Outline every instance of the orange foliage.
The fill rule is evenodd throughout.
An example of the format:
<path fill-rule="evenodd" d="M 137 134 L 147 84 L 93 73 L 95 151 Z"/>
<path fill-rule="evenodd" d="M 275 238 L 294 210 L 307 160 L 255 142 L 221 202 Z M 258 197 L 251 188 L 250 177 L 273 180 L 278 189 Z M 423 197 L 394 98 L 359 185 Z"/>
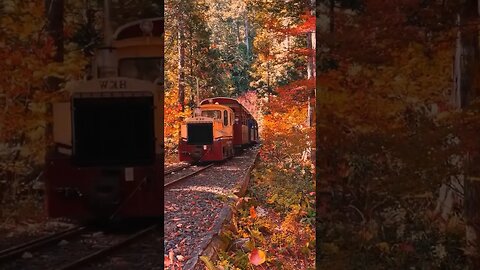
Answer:
<path fill-rule="evenodd" d="M 253 219 L 255 219 L 257 216 L 255 209 L 255 207 L 253 206 L 251 206 L 249 212 L 250 210 L 250 217 Z"/>
<path fill-rule="evenodd" d="M 181 109 L 181 105 L 178 103 L 177 96 L 177 91 L 173 90 L 165 93 L 164 116 L 164 134 L 165 152 L 165 156 L 166 160 L 176 160 L 176 156 L 178 144 L 180 137 L 180 133 L 181 123 L 183 119 L 191 115 L 191 113 L 188 107 L 186 107 L 183 113 Z"/>

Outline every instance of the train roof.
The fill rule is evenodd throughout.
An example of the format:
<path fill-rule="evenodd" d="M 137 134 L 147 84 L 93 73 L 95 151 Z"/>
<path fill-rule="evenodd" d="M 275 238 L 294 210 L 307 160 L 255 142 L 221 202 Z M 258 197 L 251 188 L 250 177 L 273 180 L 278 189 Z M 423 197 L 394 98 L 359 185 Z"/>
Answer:
<path fill-rule="evenodd" d="M 200 108 L 210 109 L 211 108 L 227 108 L 229 110 L 234 111 L 230 107 L 224 104 L 213 104 L 208 103 L 204 104 L 201 104 L 201 107 Z"/>
<path fill-rule="evenodd" d="M 247 113 L 247 115 L 252 116 L 250 112 L 239 102 L 236 99 L 227 97 L 212 97 L 214 98 L 209 98 L 205 99 L 200 102 L 200 105 L 213 104 L 217 102 L 220 104 L 228 104 L 239 105 L 239 106 L 243 111 Z"/>

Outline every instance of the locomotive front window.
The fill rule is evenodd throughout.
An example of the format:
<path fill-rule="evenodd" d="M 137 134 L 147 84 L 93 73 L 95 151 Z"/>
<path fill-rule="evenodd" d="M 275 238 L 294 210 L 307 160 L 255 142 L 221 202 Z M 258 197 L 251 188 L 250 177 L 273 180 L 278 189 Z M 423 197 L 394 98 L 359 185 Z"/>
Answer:
<path fill-rule="evenodd" d="M 205 117 L 207 117 L 217 119 L 221 119 L 221 111 L 217 110 L 204 110 L 206 111 L 202 111 L 201 115 Z"/>
<path fill-rule="evenodd" d="M 224 126 L 227 126 L 228 124 L 228 113 L 225 109 L 224 111 Z"/>
<path fill-rule="evenodd" d="M 77 98 L 73 99 L 73 162 L 79 166 L 126 166 L 149 165 L 153 163 L 155 155 L 154 110 L 153 96 L 145 97 L 105 97 Z"/>
<path fill-rule="evenodd" d="M 157 57 L 151 57 L 147 58 L 127 58 L 119 60 L 119 71 L 118 69 L 119 76 L 149 81 L 153 82 L 159 78 L 163 78 L 163 58 Z"/>

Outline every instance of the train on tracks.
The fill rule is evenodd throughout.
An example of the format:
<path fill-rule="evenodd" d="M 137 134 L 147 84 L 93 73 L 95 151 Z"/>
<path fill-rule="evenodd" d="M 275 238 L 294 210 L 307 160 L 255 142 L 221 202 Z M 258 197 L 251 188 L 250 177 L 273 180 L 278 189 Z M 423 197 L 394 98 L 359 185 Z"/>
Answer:
<path fill-rule="evenodd" d="M 163 18 L 152 18 L 129 23 L 118 28 L 112 35 L 110 45 L 97 50 L 92 68 L 92 79 L 75 82 L 68 87 L 70 92 L 69 101 L 53 104 L 53 133 L 54 149 L 47 154 L 45 171 L 46 207 L 48 217 L 65 217 L 80 220 L 146 217 L 159 217 L 163 215 L 163 178 L 164 168 L 163 145 L 163 110 L 164 98 L 163 91 L 164 23 Z"/>
<path fill-rule="evenodd" d="M 235 99 L 224 97 L 215 97 L 203 100 L 195 110 L 192 117 L 185 119 L 181 127 L 181 136 L 179 144 L 179 160 L 185 162 L 192 163 L 225 160 L 235 155 L 235 150 L 250 146 L 259 142 L 258 123 L 245 107 Z"/>

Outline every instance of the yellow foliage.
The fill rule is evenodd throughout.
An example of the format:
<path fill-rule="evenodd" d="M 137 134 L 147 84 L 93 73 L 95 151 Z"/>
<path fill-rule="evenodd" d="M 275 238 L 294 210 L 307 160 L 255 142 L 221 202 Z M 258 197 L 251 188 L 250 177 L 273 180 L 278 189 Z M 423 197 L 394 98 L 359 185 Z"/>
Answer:
<path fill-rule="evenodd" d="M 376 243 L 376 247 L 381 251 L 379 252 L 385 253 L 389 253 L 390 251 L 390 245 L 386 242 L 381 242 L 377 244 Z"/>
<path fill-rule="evenodd" d="M 181 107 L 178 103 L 177 98 L 177 91 L 171 90 L 165 93 L 164 116 L 164 135 L 165 149 L 166 159 L 175 159 L 174 155 L 175 155 L 177 150 L 178 144 L 180 137 L 180 131 L 182 120 L 190 116 L 191 115 L 191 111 L 187 106 L 182 113 Z"/>
<path fill-rule="evenodd" d="M 0 32 L 0 82 L 0 143 L 1 147 L 0 156 L 0 178 L 9 181 L 8 185 L 9 189 L 0 193 L 0 198 L 12 198 L 15 194 L 15 187 L 20 185 L 20 181 L 31 180 L 26 178 L 39 170 L 44 160 L 46 148 L 49 142 L 45 127 L 51 122 L 51 117 L 47 113 L 47 105 L 57 99 L 64 98 L 62 91 L 54 92 L 46 89 L 46 78 L 56 74 L 67 80 L 80 78 L 86 61 L 81 51 L 72 51 L 70 47 L 65 49 L 64 54 L 65 63 L 61 64 L 53 63 L 52 57 L 55 51 L 53 42 L 45 30 L 46 20 L 44 13 L 44 1 L 35 0 L 19 1 L 6 0 L 2 2 L 3 11 L 0 21 L 1 25 Z"/>

